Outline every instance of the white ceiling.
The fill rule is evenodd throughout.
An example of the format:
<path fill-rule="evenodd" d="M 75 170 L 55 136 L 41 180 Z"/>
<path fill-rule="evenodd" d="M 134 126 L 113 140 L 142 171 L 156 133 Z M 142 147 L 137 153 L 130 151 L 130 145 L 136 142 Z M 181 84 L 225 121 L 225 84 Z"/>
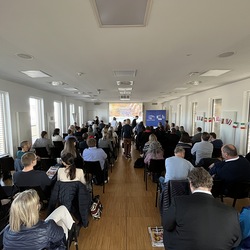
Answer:
<path fill-rule="evenodd" d="M 36 88 L 87 101 L 116 102 L 121 100 L 116 81 L 134 81 L 133 89 L 130 99 L 135 102 L 156 102 L 161 103 L 175 98 L 245 79 L 250 77 L 250 0 L 182 0 L 152 0 L 147 21 L 145 27 L 101 27 L 93 7 L 93 0 L 44 0 L 40 1 L 28 0 L 0 0 L 0 78 L 8 80 Z M 64 86 L 56 87 L 49 85 L 50 81 L 62 81 L 70 87 L 75 87 L 81 92 L 90 94 L 92 98 L 84 98 L 80 95 L 64 90 Z M 49 74 L 51 78 L 32 79 L 20 72 L 24 70 L 41 70 Z M 232 70 L 223 75 L 217 77 L 199 76 L 203 73 L 212 69 Z M 114 77 L 113 70 L 136 70 L 136 77 Z M 19 53 L 33 55 L 33 60 L 18 58 Z M 217 56 L 223 52 L 235 52 L 233 56 L 222 58 Z M 198 87 L 186 83 L 191 81 L 202 81 Z M 125 7 L 121 14 L 133 12 Z M 192 72 L 199 72 L 192 76 L 188 74 Z M 108 0 L 115 3 L 119 0 Z M 84 73 L 79 77 L 78 72 Z"/>

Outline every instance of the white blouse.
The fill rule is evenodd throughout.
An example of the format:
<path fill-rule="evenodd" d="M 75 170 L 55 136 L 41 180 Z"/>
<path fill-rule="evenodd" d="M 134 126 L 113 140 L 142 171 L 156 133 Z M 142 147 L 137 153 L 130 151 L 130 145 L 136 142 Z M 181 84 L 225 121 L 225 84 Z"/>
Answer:
<path fill-rule="evenodd" d="M 85 181 L 84 173 L 82 169 L 76 168 L 76 177 L 72 180 L 70 180 L 69 176 L 67 176 L 68 170 L 69 169 L 63 168 L 59 168 L 57 174 L 57 180 L 60 181 L 67 182 L 65 181 L 79 181 L 83 183 L 84 184 L 86 184 L 86 179 Z"/>

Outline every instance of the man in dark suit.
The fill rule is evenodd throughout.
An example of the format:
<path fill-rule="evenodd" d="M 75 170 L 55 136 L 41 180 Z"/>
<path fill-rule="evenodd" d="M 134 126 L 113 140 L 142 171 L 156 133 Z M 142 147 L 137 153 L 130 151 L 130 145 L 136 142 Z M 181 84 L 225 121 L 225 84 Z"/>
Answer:
<path fill-rule="evenodd" d="M 174 197 L 173 201 L 169 209 L 163 215 L 162 219 L 164 231 L 164 245 L 167 250 L 228 250 L 239 245 L 241 238 L 241 231 L 237 211 L 230 207 L 213 198 L 210 192 L 213 184 L 213 179 L 204 168 L 200 167 L 201 168 L 195 168 L 189 173 L 188 177 L 190 184 L 192 195 Z"/>

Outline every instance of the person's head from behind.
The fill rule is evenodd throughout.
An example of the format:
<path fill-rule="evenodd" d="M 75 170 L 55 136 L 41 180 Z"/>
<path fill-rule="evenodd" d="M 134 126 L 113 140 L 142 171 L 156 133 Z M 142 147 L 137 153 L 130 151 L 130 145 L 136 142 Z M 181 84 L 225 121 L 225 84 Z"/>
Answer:
<path fill-rule="evenodd" d="M 177 146 L 174 151 L 175 156 L 177 156 L 183 158 L 185 157 L 185 149 L 183 147 L 179 146 Z"/>
<path fill-rule="evenodd" d="M 236 158 L 238 155 L 237 150 L 235 146 L 231 144 L 227 144 L 225 145 L 221 148 L 222 156 L 223 158 L 227 160 L 227 159 Z"/>
<path fill-rule="evenodd" d="M 172 127 L 171 130 L 171 134 L 176 134 L 176 128 Z"/>
<path fill-rule="evenodd" d="M 150 134 L 149 137 L 149 142 L 157 141 L 157 138 L 155 134 Z"/>
<path fill-rule="evenodd" d="M 47 138 L 47 132 L 46 131 L 42 131 L 41 134 L 41 138 Z"/>
<path fill-rule="evenodd" d="M 96 145 L 96 140 L 93 138 L 89 138 L 88 137 L 87 142 L 88 147 L 95 147 Z"/>
<path fill-rule="evenodd" d="M 152 141 L 150 144 L 146 154 L 153 154 L 155 156 L 161 152 L 162 150 L 160 144 L 156 141 Z"/>
<path fill-rule="evenodd" d="M 74 149 L 75 150 L 76 143 L 76 139 L 73 137 L 68 138 L 65 142 L 64 149 Z"/>
<path fill-rule="evenodd" d="M 210 135 L 210 139 L 211 141 L 215 140 L 217 136 L 216 135 L 214 132 L 211 132 Z"/>
<path fill-rule="evenodd" d="M 24 167 L 24 168 L 32 166 L 32 167 L 36 165 L 37 163 L 37 157 L 35 153 L 31 152 L 28 152 L 24 154 L 21 158 L 21 162 Z"/>
<path fill-rule="evenodd" d="M 88 134 L 86 132 L 82 134 L 83 141 L 84 139 L 86 141 L 88 137 Z"/>
<path fill-rule="evenodd" d="M 184 143 L 190 143 L 191 141 L 189 134 L 187 132 L 183 132 L 181 136 L 180 141 Z"/>
<path fill-rule="evenodd" d="M 73 133 L 74 132 L 70 129 L 68 129 L 68 135 L 72 135 Z"/>
<path fill-rule="evenodd" d="M 205 191 L 211 191 L 213 184 L 213 179 L 209 172 L 207 171 L 202 167 L 196 167 L 190 171 L 188 175 L 188 179 L 190 184 L 190 188 L 192 192 L 192 194 L 194 190 L 199 189 Z"/>
<path fill-rule="evenodd" d="M 30 142 L 28 141 L 22 141 L 20 144 L 20 146 L 23 152 L 26 152 L 30 150 L 31 146 Z"/>
<path fill-rule="evenodd" d="M 60 133 L 60 129 L 59 128 L 55 128 L 53 132 L 53 136 L 59 135 Z"/>
<path fill-rule="evenodd" d="M 196 129 L 198 133 L 201 133 L 202 129 L 201 127 L 197 127 Z"/>
<path fill-rule="evenodd" d="M 130 125 L 131 122 L 130 119 L 126 119 L 126 124 Z"/>
<path fill-rule="evenodd" d="M 9 223 L 11 231 L 16 232 L 20 231 L 22 225 L 23 226 L 27 228 L 30 228 L 38 223 L 39 219 L 40 201 L 39 197 L 36 191 L 32 189 L 30 189 L 17 194 L 16 196 L 12 203 L 10 210 L 10 216 Z"/>
<path fill-rule="evenodd" d="M 182 132 L 184 132 L 185 131 L 184 126 L 180 126 L 179 130 Z"/>
<path fill-rule="evenodd" d="M 61 158 L 63 164 L 66 168 L 66 169 L 70 170 L 67 173 L 67 177 L 71 178 L 69 179 L 71 180 L 75 179 L 76 173 L 75 157 L 70 153 L 66 153 L 62 155 Z"/>
<path fill-rule="evenodd" d="M 203 132 L 201 138 L 203 141 L 209 141 L 210 136 L 209 133 L 205 132 Z"/>
<path fill-rule="evenodd" d="M 103 140 L 107 140 L 108 138 L 108 129 L 103 129 L 102 132 L 102 138 Z"/>

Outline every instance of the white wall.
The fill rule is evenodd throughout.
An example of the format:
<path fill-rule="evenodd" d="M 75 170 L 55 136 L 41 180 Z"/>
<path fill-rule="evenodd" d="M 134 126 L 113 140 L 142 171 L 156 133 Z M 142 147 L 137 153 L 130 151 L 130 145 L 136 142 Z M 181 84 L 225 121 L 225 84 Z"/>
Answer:
<path fill-rule="evenodd" d="M 237 82 L 195 94 L 177 99 L 164 103 L 164 107 L 168 108 L 172 107 L 173 112 L 177 112 L 178 103 L 185 107 L 185 112 L 183 112 L 183 124 L 177 124 L 180 125 L 184 125 L 185 128 L 190 134 L 192 126 L 191 116 L 192 112 L 191 108 L 193 102 L 197 102 L 197 113 L 205 112 L 207 117 L 211 117 L 211 103 L 212 99 L 222 99 L 222 111 L 237 111 L 237 122 L 246 122 L 249 109 L 248 97 L 250 90 L 250 79 L 238 82 Z M 231 124 L 231 128 L 235 134 L 235 140 L 230 143 L 235 144 L 241 154 L 246 154 L 246 144 L 247 130 L 243 130 L 239 128 L 234 129 Z M 208 132 L 213 132 L 209 130 L 209 123 L 205 123 L 205 127 L 204 130 Z"/>
<path fill-rule="evenodd" d="M 0 90 L 4 91 L 9 93 L 11 115 L 11 124 L 13 148 L 11 148 L 9 153 L 12 155 L 15 155 L 16 150 L 20 143 L 18 139 L 17 114 L 19 112 L 29 112 L 30 109 L 29 104 L 29 97 L 36 97 L 43 98 L 44 102 L 44 110 L 45 126 L 45 130 L 49 129 L 48 128 L 47 113 L 54 113 L 54 108 L 53 104 L 54 100 L 60 101 L 64 104 L 63 107 L 63 113 L 68 115 L 65 117 L 69 117 L 69 113 L 69 108 L 65 109 L 70 103 L 74 103 L 77 111 L 78 111 L 78 106 L 83 106 L 84 110 L 86 110 L 85 103 L 81 101 L 71 99 L 67 97 L 62 96 L 52 93 L 39 90 L 36 89 L 0 79 Z M 29 121 L 25 124 L 19 124 L 25 127 L 21 129 L 27 130 L 25 134 L 31 134 L 30 130 L 31 130 Z M 69 118 L 65 120 L 64 128 L 60 128 L 62 132 L 66 130 L 69 124 Z M 20 138 L 22 140 L 26 139 L 31 141 L 31 138 Z M 84 121 L 86 118 L 86 112 L 84 115 Z"/>

